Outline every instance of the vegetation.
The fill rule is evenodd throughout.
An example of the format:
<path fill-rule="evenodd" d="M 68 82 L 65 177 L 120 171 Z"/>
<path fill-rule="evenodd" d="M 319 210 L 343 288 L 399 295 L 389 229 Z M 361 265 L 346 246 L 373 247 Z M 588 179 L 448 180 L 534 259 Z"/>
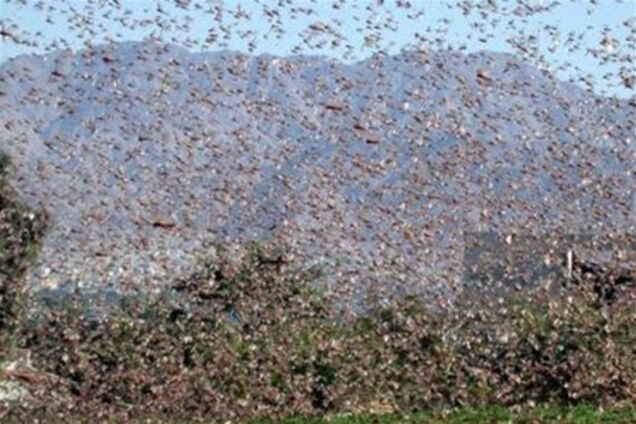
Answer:
<path fill-rule="evenodd" d="M 314 271 L 294 268 L 280 250 L 262 245 L 251 245 L 201 266 L 191 277 L 176 281 L 171 292 L 149 305 L 130 300 L 122 302 L 118 312 L 99 320 L 85 318 L 73 303 L 26 326 L 22 334 L 23 347 L 32 351 L 34 367 L 47 377 L 40 379 L 31 400 L 7 410 L 7 418 L 35 417 L 48 422 L 61 415 L 75 420 L 100 415 L 111 421 L 126 421 L 143 418 L 161 421 L 282 419 L 295 416 L 321 417 L 349 413 L 364 417 L 368 414 L 416 414 L 420 411 L 473 407 L 525 408 L 529 405 L 555 404 L 563 407 L 590 404 L 612 408 L 632 405 L 636 399 L 636 322 L 633 298 L 600 308 L 593 293 L 582 291 L 559 298 L 547 298 L 539 292 L 525 299 L 511 299 L 496 308 L 461 308 L 445 313 L 434 311 L 420 298 L 398 298 L 368 303 L 364 313 L 357 317 L 346 317 L 318 290 L 320 275 Z"/>
<path fill-rule="evenodd" d="M 454 410 L 414 414 L 408 416 L 390 415 L 344 415 L 327 418 L 292 418 L 280 421 L 263 420 L 254 422 L 254 424 L 271 424 L 275 423 L 286 424 L 394 424 L 402 423 L 427 424 L 488 423 L 528 423 L 537 424 L 558 422 L 567 424 L 600 423 L 631 423 L 636 422 L 636 410 L 627 408 L 612 410 L 605 410 L 589 405 L 583 405 L 575 407 L 566 408 L 551 406 L 537 407 L 515 412 L 507 408 L 499 407 L 462 408 Z"/>
<path fill-rule="evenodd" d="M 9 355 L 13 345 L 13 336 L 22 311 L 23 289 L 22 276 L 28 265 L 36 256 L 38 242 L 44 230 L 46 219 L 42 213 L 35 212 L 24 206 L 17 200 L 16 195 L 8 183 L 8 172 L 10 164 L 7 156 L 0 152 L 0 361 L 4 359 Z"/>
<path fill-rule="evenodd" d="M 590 422 L 597 420 L 630 421 L 636 397 L 636 298 L 626 297 L 610 304 L 600 304 L 594 291 L 580 287 L 559 297 L 536 291 L 492 305 L 460 306 L 447 311 L 431 308 L 422 297 L 369 298 L 361 314 L 352 317 L 321 289 L 321 273 L 294 263 L 282 249 L 257 243 L 225 251 L 170 286 L 161 297 L 151 300 L 123 299 L 119 308 L 105 316 L 87 315 L 81 302 L 69 295 L 67 305 L 27 319 L 18 312 L 22 275 L 43 230 L 43 220 L 16 202 L 3 171 L 1 204 L 2 228 L 2 347 L 19 326 L 18 343 L 32 356 L 32 367 L 8 376 L 29 389 L 22 402 L 0 402 L 0 419 L 9 422 L 155 421 L 160 422 L 283 420 L 288 423 L 321 422 L 319 417 L 335 417 L 332 422 L 440 422 L 507 421 L 548 422 L 554 418 L 568 422 Z M 534 405 L 557 405 L 550 408 L 528 408 Z M 599 406 L 610 412 L 598 413 Z"/>

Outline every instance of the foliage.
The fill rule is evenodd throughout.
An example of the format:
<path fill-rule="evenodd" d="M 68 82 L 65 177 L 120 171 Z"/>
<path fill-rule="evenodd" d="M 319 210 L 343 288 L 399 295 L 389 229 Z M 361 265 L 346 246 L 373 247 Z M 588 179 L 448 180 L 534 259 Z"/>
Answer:
<path fill-rule="evenodd" d="M 507 408 L 499 407 L 460 408 L 452 410 L 442 410 L 434 412 L 420 413 L 403 416 L 394 414 L 380 415 L 355 415 L 347 414 L 326 418 L 305 418 L 299 417 L 278 421 L 263 420 L 254 422 L 254 424 L 272 424 L 277 422 L 281 424 L 393 424 L 402 423 L 427 424 L 482 423 L 527 423 L 537 424 L 558 422 L 575 424 L 580 423 L 631 423 L 636 421 L 636 411 L 632 408 L 623 408 L 606 410 L 589 405 L 582 405 L 575 407 L 567 408 L 545 405 L 545 406 L 530 408 L 518 411 L 513 411 Z"/>
<path fill-rule="evenodd" d="M 49 421 L 61 416 L 74 420 L 98 416 L 113 422 L 145 418 L 164 421 L 278 419 L 293 416 L 322 416 L 346 413 L 361 414 L 396 413 L 411 414 L 419 411 L 488 405 L 516 408 L 536 404 L 621 406 L 633 404 L 636 399 L 636 322 L 634 298 L 627 298 L 612 305 L 599 307 L 593 294 L 582 291 L 558 298 L 536 293 L 523 299 L 509 299 L 500 304 L 473 308 L 459 307 L 446 312 L 431 309 L 424 299 L 409 297 L 369 301 L 363 314 L 352 318 L 339 313 L 326 293 L 314 289 L 320 286 L 320 273 L 295 267 L 282 250 L 262 245 L 252 245 L 227 253 L 195 270 L 190 277 L 178 280 L 169 292 L 149 305 L 131 301 L 123 302 L 117 313 L 96 320 L 83 316 L 76 304 L 54 312 L 25 328 L 22 342 L 33 354 L 35 369 L 56 377 L 53 383 L 39 385 L 30 403 L 13 407 L 6 417 L 36 417 Z"/>
<path fill-rule="evenodd" d="M 10 352 L 12 344 L 12 337 L 21 314 L 23 297 L 23 275 L 29 263 L 35 258 L 37 251 L 37 243 L 43 233 L 46 219 L 42 213 L 35 212 L 23 205 L 16 199 L 16 194 L 8 184 L 9 158 L 0 152 L 0 360 L 5 359 Z"/>

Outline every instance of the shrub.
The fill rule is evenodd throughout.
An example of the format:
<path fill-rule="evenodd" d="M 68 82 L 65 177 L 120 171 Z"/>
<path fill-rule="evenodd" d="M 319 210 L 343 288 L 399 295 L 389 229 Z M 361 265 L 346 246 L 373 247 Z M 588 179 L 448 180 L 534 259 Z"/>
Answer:
<path fill-rule="evenodd" d="M 0 360 L 5 359 L 9 354 L 13 344 L 12 339 L 22 311 L 24 298 L 23 275 L 27 267 L 34 259 L 36 255 L 38 242 L 45 228 L 45 219 L 43 214 L 35 212 L 21 204 L 17 199 L 16 193 L 12 190 L 8 183 L 9 161 L 7 156 L 0 152 Z"/>
<path fill-rule="evenodd" d="M 360 317 L 346 317 L 338 313 L 332 298 L 319 291 L 320 273 L 296 267 L 280 249 L 252 244 L 203 264 L 188 277 L 179 280 L 165 294 L 148 305 L 132 300 L 124 302 L 118 312 L 98 320 L 84 317 L 77 305 L 48 314 L 47 318 L 31 324 L 23 333 L 23 344 L 33 352 L 34 365 L 43 372 L 56 375 L 55 385 L 42 387 L 41 395 L 25 406 L 15 406 L 11 414 L 45 419 L 99 417 L 113 421 L 152 418 L 159 420 L 237 420 L 332 414 L 349 411 L 362 413 L 385 412 L 407 413 L 435 408 L 488 405 L 521 406 L 536 403 L 567 405 L 590 403 L 601 405 L 633 404 L 636 399 L 636 321 L 633 298 L 600 308 L 593 293 L 579 292 L 552 298 L 539 292 L 495 305 L 457 308 L 444 312 L 430 308 L 423 298 L 401 297 L 369 302 Z"/>

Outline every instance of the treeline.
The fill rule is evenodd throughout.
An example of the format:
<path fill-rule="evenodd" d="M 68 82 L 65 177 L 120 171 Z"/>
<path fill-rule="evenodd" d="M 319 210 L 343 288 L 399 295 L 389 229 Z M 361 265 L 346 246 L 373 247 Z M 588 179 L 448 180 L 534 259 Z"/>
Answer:
<path fill-rule="evenodd" d="M 264 246 L 247 246 L 240 255 L 214 261 L 172 286 L 173 293 L 148 305 L 124 301 L 118 311 L 98 321 L 84 318 L 72 304 L 22 328 L 21 347 L 31 352 L 34 369 L 39 373 L 33 384 L 30 402 L 14 405 L 6 415 L 17 420 L 26 417 L 52 421 L 61 416 L 71 421 L 100 416 L 109 421 L 152 419 L 160 421 L 217 419 L 221 421 L 348 412 L 412 412 L 434 408 L 487 405 L 518 406 L 547 403 L 561 405 L 592 404 L 610 406 L 633 404 L 636 399 L 636 304 L 632 299 L 599 308 L 594 292 L 578 291 L 562 298 L 547 298 L 538 293 L 524 299 L 510 299 L 496 307 L 432 312 L 422 298 L 399 298 L 368 304 L 365 313 L 357 317 L 345 317 L 324 294 L 315 289 L 317 273 L 285 269 L 282 253 Z"/>

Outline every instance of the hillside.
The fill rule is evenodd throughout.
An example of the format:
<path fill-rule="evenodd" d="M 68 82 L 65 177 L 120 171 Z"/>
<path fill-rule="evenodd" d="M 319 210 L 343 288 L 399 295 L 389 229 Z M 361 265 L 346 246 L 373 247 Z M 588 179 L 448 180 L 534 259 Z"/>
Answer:
<path fill-rule="evenodd" d="M 410 52 L 394 56 L 379 56 L 349 65 L 317 57 L 247 56 L 233 52 L 191 53 L 175 46 L 153 43 L 122 43 L 74 53 L 61 51 L 45 56 L 22 56 L 0 67 L 0 143 L 16 164 L 15 186 L 30 203 L 41 202 L 53 219 L 32 281 L 35 287 L 78 283 L 95 287 L 139 287 L 143 284 L 159 284 L 187 268 L 206 243 L 269 239 L 291 246 L 293 254 L 322 264 L 346 290 L 381 285 L 419 291 L 445 291 L 461 284 L 464 231 L 515 231 L 612 234 L 634 232 L 636 224 L 634 102 L 595 96 L 529 66 L 509 55 L 486 52 L 464 56 L 456 53 Z"/>

